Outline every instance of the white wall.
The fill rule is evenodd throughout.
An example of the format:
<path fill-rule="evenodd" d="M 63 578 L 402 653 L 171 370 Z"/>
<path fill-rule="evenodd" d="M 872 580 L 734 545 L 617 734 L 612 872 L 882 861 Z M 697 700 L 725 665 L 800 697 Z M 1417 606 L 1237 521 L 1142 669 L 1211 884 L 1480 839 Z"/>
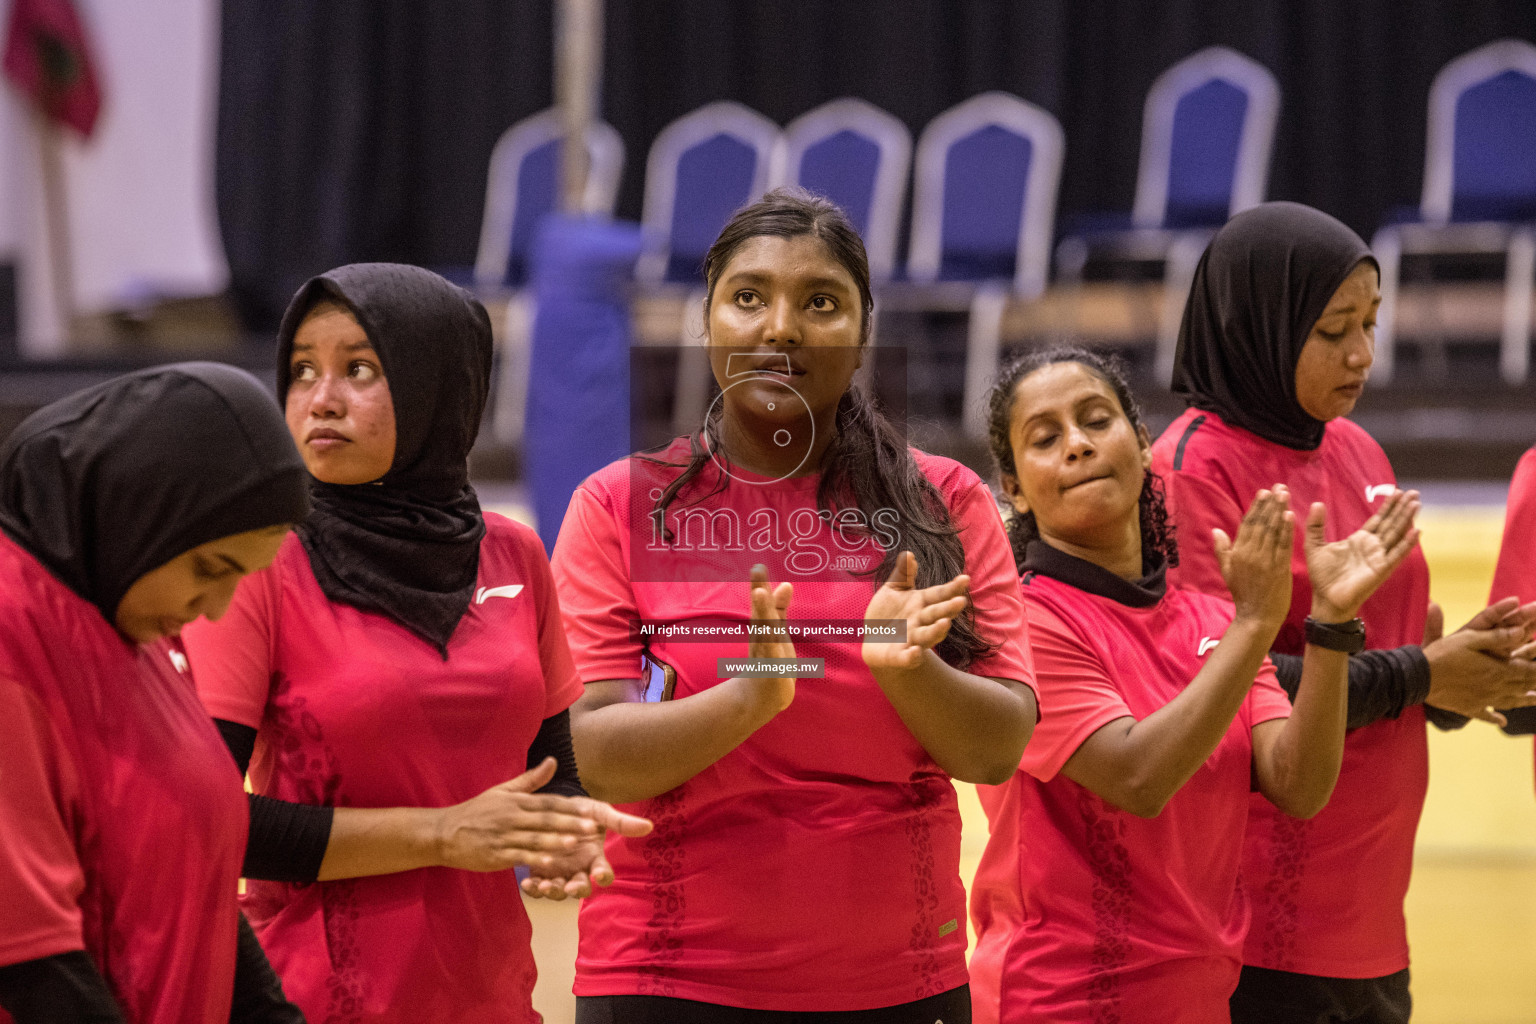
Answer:
<path fill-rule="evenodd" d="M 223 290 L 229 277 L 214 213 L 213 173 L 219 33 L 218 0 L 75 0 L 93 47 L 105 100 L 92 138 L 84 142 L 65 129 L 63 161 L 77 310 L 83 314 L 131 306 L 152 295 L 202 295 Z M 13 252 L 18 262 L 23 351 L 32 354 L 56 353 L 67 349 L 52 300 L 36 120 L 23 96 L 7 84 L 0 102 L 0 252 Z"/>

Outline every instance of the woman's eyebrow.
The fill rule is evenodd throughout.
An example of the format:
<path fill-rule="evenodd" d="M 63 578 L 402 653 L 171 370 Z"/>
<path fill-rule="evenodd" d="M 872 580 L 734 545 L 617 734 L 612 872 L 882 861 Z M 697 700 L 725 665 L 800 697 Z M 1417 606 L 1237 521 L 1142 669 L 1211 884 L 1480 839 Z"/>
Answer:
<path fill-rule="evenodd" d="M 363 349 L 373 349 L 372 342 L 365 338 L 358 340 L 353 340 L 342 343 L 340 347 L 347 351 L 355 351 Z M 291 345 L 291 351 L 296 352 L 302 351 L 307 352 L 315 350 L 316 346 L 313 342 L 295 342 Z"/>
<path fill-rule="evenodd" d="M 770 274 L 753 270 L 739 270 L 726 275 L 724 281 L 731 284 L 760 284 L 770 279 Z"/>
<path fill-rule="evenodd" d="M 846 283 L 834 277 L 818 276 L 807 279 L 803 283 L 806 287 L 833 290 L 851 290 Z"/>

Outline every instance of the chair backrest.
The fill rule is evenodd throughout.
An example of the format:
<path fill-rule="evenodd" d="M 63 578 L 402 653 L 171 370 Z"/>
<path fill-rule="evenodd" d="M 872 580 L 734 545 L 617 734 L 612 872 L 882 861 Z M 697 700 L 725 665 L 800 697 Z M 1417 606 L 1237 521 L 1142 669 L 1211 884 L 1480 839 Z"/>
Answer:
<path fill-rule="evenodd" d="M 1536 45 L 1508 38 L 1477 48 L 1448 63 L 1437 75 L 1430 89 L 1425 169 L 1421 214 L 1430 223 L 1479 220 L 1526 221 L 1536 219 Z"/>
<path fill-rule="evenodd" d="M 738 103 L 723 101 L 706 105 L 673 121 L 655 138 L 648 156 L 642 221 L 645 234 L 645 250 L 637 266 L 637 278 L 649 282 L 698 282 L 701 262 L 718 233 L 736 210 L 760 197 L 769 185 L 774 153 L 780 142 L 780 128 L 762 115 Z"/>
<path fill-rule="evenodd" d="M 1032 296 L 1043 290 L 1046 282 L 1064 140 L 1059 122 L 1048 112 L 1006 92 L 988 92 L 961 103 L 934 118 L 924 130 L 917 145 L 911 236 L 906 272 L 912 281 L 1011 279 L 1018 292 Z"/>
<path fill-rule="evenodd" d="M 1203 49 L 1172 66 L 1153 83 L 1145 103 L 1141 152 L 1133 220 L 1138 228 L 1180 228 L 1221 225 L 1230 216 L 1263 202 L 1280 102 L 1280 91 L 1276 79 L 1264 66 L 1229 48 L 1217 46 Z"/>
<path fill-rule="evenodd" d="M 796 118 L 784 129 L 784 142 L 773 180 L 800 186 L 831 199 L 845 211 L 866 244 L 873 279 L 886 280 L 894 269 L 896 245 L 910 162 L 912 145 L 910 133 L 900 120 L 864 100 L 849 97 L 832 100 Z"/>
<path fill-rule="evenodd" d="M 559 151 L 564 129 L 559 110 L 551 108 L 523 119 L 505 131 L 493 149 L 489 167 L 480 243 L 475 268 L 475 283 L 486 287 L 521 286 L 527 279 L 527 257 L 539 219 L 558 208 L 560 187 Z M 624 146 L 617 130 L 604 122 L 593 123 L 587 138 L 589 169 L 582 206 L 587 213 L 612 215 L 624 162 Z"/>

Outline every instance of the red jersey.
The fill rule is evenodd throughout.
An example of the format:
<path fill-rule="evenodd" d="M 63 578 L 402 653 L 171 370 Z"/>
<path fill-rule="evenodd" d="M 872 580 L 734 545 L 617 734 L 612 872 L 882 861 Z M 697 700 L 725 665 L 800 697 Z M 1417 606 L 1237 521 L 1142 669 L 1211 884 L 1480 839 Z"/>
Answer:
<path fill-rule="evenodd" d="M 1514 595 L 1524 604 L 1536 600 L 1536 446 L 1521 457 L 1512 478 L 1508 495 L 1504 528 L 1490 593 L 1489 603 Z"/>
<path fill-rule="evenodd" d="M 1536 600 L 1536 446 L 1521 457 L 1511 480 L 1501 544 L 1490 593 L 1490 603 L 1511 596 L 1517 596 L 1523 604 Z"/>
<path fill-rule="evenodd" d="M 707 769 L 674 790 L 626 808 L 655 820 L 655 831 L 643 839 L 607 838 L 616 883 L 583 902 L 576 995 L 649 994 L 766 1010 L 860 1010 L 899 1004 L 944 992 L 966 983 L 964 893 L 958 874 L 961 824 L 953 786 L 902 722 L 862 661 L 858 639 L 796 643 L 797 658 L 825 658 L 825 678 L 801 678 L 792 705 Z M 742 472 L 693 509 L 716 512 L 723 527 L 737 520 L 764 528 L 800 523 L 793 536 L 726 539 L 707 552 L 680 530 L 670 560 L 674 582 L 636 580 L 653 495 L 680 471 L 635 459 L 616 462 L 585 481 L 572 498 L 553 559 L 579 674 L 584 681 L 637 678 L 643 653 L 635 622 L 748 621 L 748 570 L 755 561 L 767 564 L 771 582 L 794 581 L 791 620 L 861 620 L 878 583 L 827 566 L 826 557 L 879 561 L 876 547 L 859 547 L 816 513 L 816 476 L 769 482 Z M 976 474 L 949 460 L 913 452 L 960 531 L 978 629 L 999 648 L 968 668 L 973 673 L 1031 683 L 1033 676 L 1013 563 L 995 500 Z M 648 654 L 676 669 L 678 699 L 718 684 L 717 658 L 745 656 L 747 641 L 690 642 L 651 636 Z M 668 453 L 686 456 L 686 441 Z"/>
<path fill-rule="evenodd" d="M 527 752 L 543 720 L 567 708 L 581 694 L 569 657 L 547 560 L 537 536 L 521 525 L 487 512 L 475 597 L 450 639 L 446 660 L 434 646 L 382 615 L 330 602 L 319 588 L 297 535 L 288 537 L 271 567 L 248 578 L 221 621 L 188 627 L 185 641 L 203 700 L 212 715 L 259 729 L 250 778 L 257 793 L 299 803 L 345 807 L 441 807 L 460 802 L 525 771 Z M 481 1022 L 538 1021 L 530 1001 L 535 975 L 528 920 L 514 873 L 428 868 L 394 874 L 315 883 L 249 882 L 243 905 L 290 997 L 312 1021 L 416 1024 L 425 1021 Z"/>
<path fill-rule="evenodd" d="M 88 952 L 130 1024 L 223 1024 L 228 1020 L 234 979 L 237 926 L 236 886 L 249 822 L 239 778 L 189 679 L 176 671 L 167 644 L 136 647 L 121 638 L 95 607 L 76 595 L 10 539 L 0 534 L 0 714 L 5 724 L 0 747 L 0 966 L 80 950 Z"/>
<path fill-rule="evenodd" d="M 1254 914 L 1243 962 L 1265 968 L 1332 977 L 1369 978 L 1395 973 L 1409 966 L 1403 903 L 1410 879 L 1414 839 L 1429 779 L 1423 705 L 1414 705 L 1398 716 L 1348 733 L 1339 779 L 1327 807 L 1311 820 L 1292 819 L 1255 795 L 1243 872 Z M 1293 450 L 1223 422 L 1216 414 L 1190 408 L 1168 428 L 1153 446 L 1153 471 L 1163 477 L 1179 540 L 1180 565 L 1170 576 L 1177 584 L 1226 597 L 1210 537 L 1213 526 L 1233 535 L 1258 490 L 1285 483 L 1299 524 L 1313 501 L 1327 505 L 1327 540 L 1341 539 L 1360 527 L 1396 487 L 1396 478 L 1381 448 L 1358 426 L 1343 418 L 1329 421 L 1316 451 Z M 1429 567 L 1417 547 L 1361 609 L 1370 649 L 1389 649 L 1422 642 L 1429 595 Z M 1276 651 L 1300 656 L 1304 646 L 1303 624 L 1312 602 L 1299 526 L 1292 559 L 1293 597 L 1288 617 L 1275 642 Z"/>
<path fill-rule="evenodd" d="M 1231 603 L 1174 587 L 1137 587 L 1085 562 L 1071 558 L 1073 583 L 1031 571 L 1024 576 L 1023 593 L 1043 714 L 1014 778 L 1002 786 L 977 788 L 990 822 L 990 837 L 972 888 L 971 910 L 979 941 L 971 959 L 973 1007 L 977 1024 L 1117 1021 L 1176 1024 L 1228 1022 L 1228 997 L 1237 983 L 1248 910 L 1237 882 L 1252 775 L 1252 727 L 1291 713 L 1268 660 L 1215 752 L 1154 818 L 1144 819 L 1118 808 L 1059 772 L 1088 736 L 1118 718 L 1144 719 L 1185 690 L 1233 619 Z M 1099 586 L 1099 576 L 1119 586 Z"/>

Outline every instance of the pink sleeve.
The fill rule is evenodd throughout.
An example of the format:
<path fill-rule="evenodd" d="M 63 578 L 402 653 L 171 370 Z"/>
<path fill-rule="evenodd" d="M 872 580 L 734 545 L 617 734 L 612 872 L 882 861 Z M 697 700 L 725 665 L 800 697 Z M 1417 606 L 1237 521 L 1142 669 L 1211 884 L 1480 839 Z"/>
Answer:
<path fill-rule="evenodd" d="M 1036 603 L 1027 604 L 1031 645 L 1034 657 L 1035 683 L 1042 714 L 1023 756 L 1021 768 L 1044 782 L 1053 778 L 1087 738 L 1108 723 L 1124 717 L 1134 717 L 1100 659 L 1082 644 L 1065 622 L 1052 611 Z"/>
<path fill-rule="evenodd" d="M 1517 596 L 1524 603 L 1536 600 L 1536 448 L 1532 448 L 1521 457 L 1511 481 L 1503 534 L 1489 599 L 1490 604 L 1510 595 Z"/>
<path fill-rule="evenodd" d="M 1019 577 L 997 505 L 986 485 L 978 482 L 959 496 L 951 510 L 964 547 L 966 571 L 971 577 L 970 594 L 980 637 L 1000 646 L 995 652 L 973 663 L 968 670 L 973 674 L 1016 681 L 1035 688 L 1034 665 L 1029 642 L 1029 631 L 1019 590 Z"/>
<path fill-rule="evenodd" d="M 572 659 L 554 579 L 549 562 L 537 537 L 530 531 L 527 535 L 528 556 L 540 592 L 538 609 L 539 650 L 546 692 L 545 719 L 569 708 L 582 694 L 582 684 Z"/>
<path fill-rule="evenodd" d="M 1289 718 L 1292 713 L 1292 705 L 1287 695 L 1278 683 L 1274 666 L 1270 658 L 1266 657 L 1243 706 L 1249 728 L 1270 720 Z"/>
<path fill-rule="evenodd" d="M 258 729 L 265 714 L 273 668 L 272 648 L 275 635 L 277 575 L 283 557 L 281 553 L 277 563 L 242 580 L 226 613 L 216 623 L 201 618 L 183 628 L 182 637 L 190 669 L 202 701 L 211 716 Z"/>
<path fill-rule="evenodd" d="M 555 546 L 552 568 L 577 676 L 582 683 L 614 679 L 636 679 L 640 676 L 641 644 L 634 631 L 639 618 L 633 587 L 625 564 L 616 521 L 587 486 L 581 486 L 574 492 Z"/>
<path fill-rule="evenodd" d="M 1244 513 L 1241 506 L 1227 493 L 1205 479 L 1183 471 L 1171 472 L 1164 478 L 1170 512 L 1176 531 L 1179 565 L 1169 570 L 1169 582 L 1180 587 L 1230 600 L 1230 595 L 1219 568 L 1211 530 L 1218 527 L 1234 538 Z"/>
<path fill-rule="evenodd" d="M 72 819 L 78 785 L 59 737 L 35 696 L 11 680 L 0 679 L 0 719 L 5 722 L 4 742 L 0 742 L 0 966 L 84 949 L 82 918 L 77 900 L 84 887 L 84 876 L 74 848 Z"/>

